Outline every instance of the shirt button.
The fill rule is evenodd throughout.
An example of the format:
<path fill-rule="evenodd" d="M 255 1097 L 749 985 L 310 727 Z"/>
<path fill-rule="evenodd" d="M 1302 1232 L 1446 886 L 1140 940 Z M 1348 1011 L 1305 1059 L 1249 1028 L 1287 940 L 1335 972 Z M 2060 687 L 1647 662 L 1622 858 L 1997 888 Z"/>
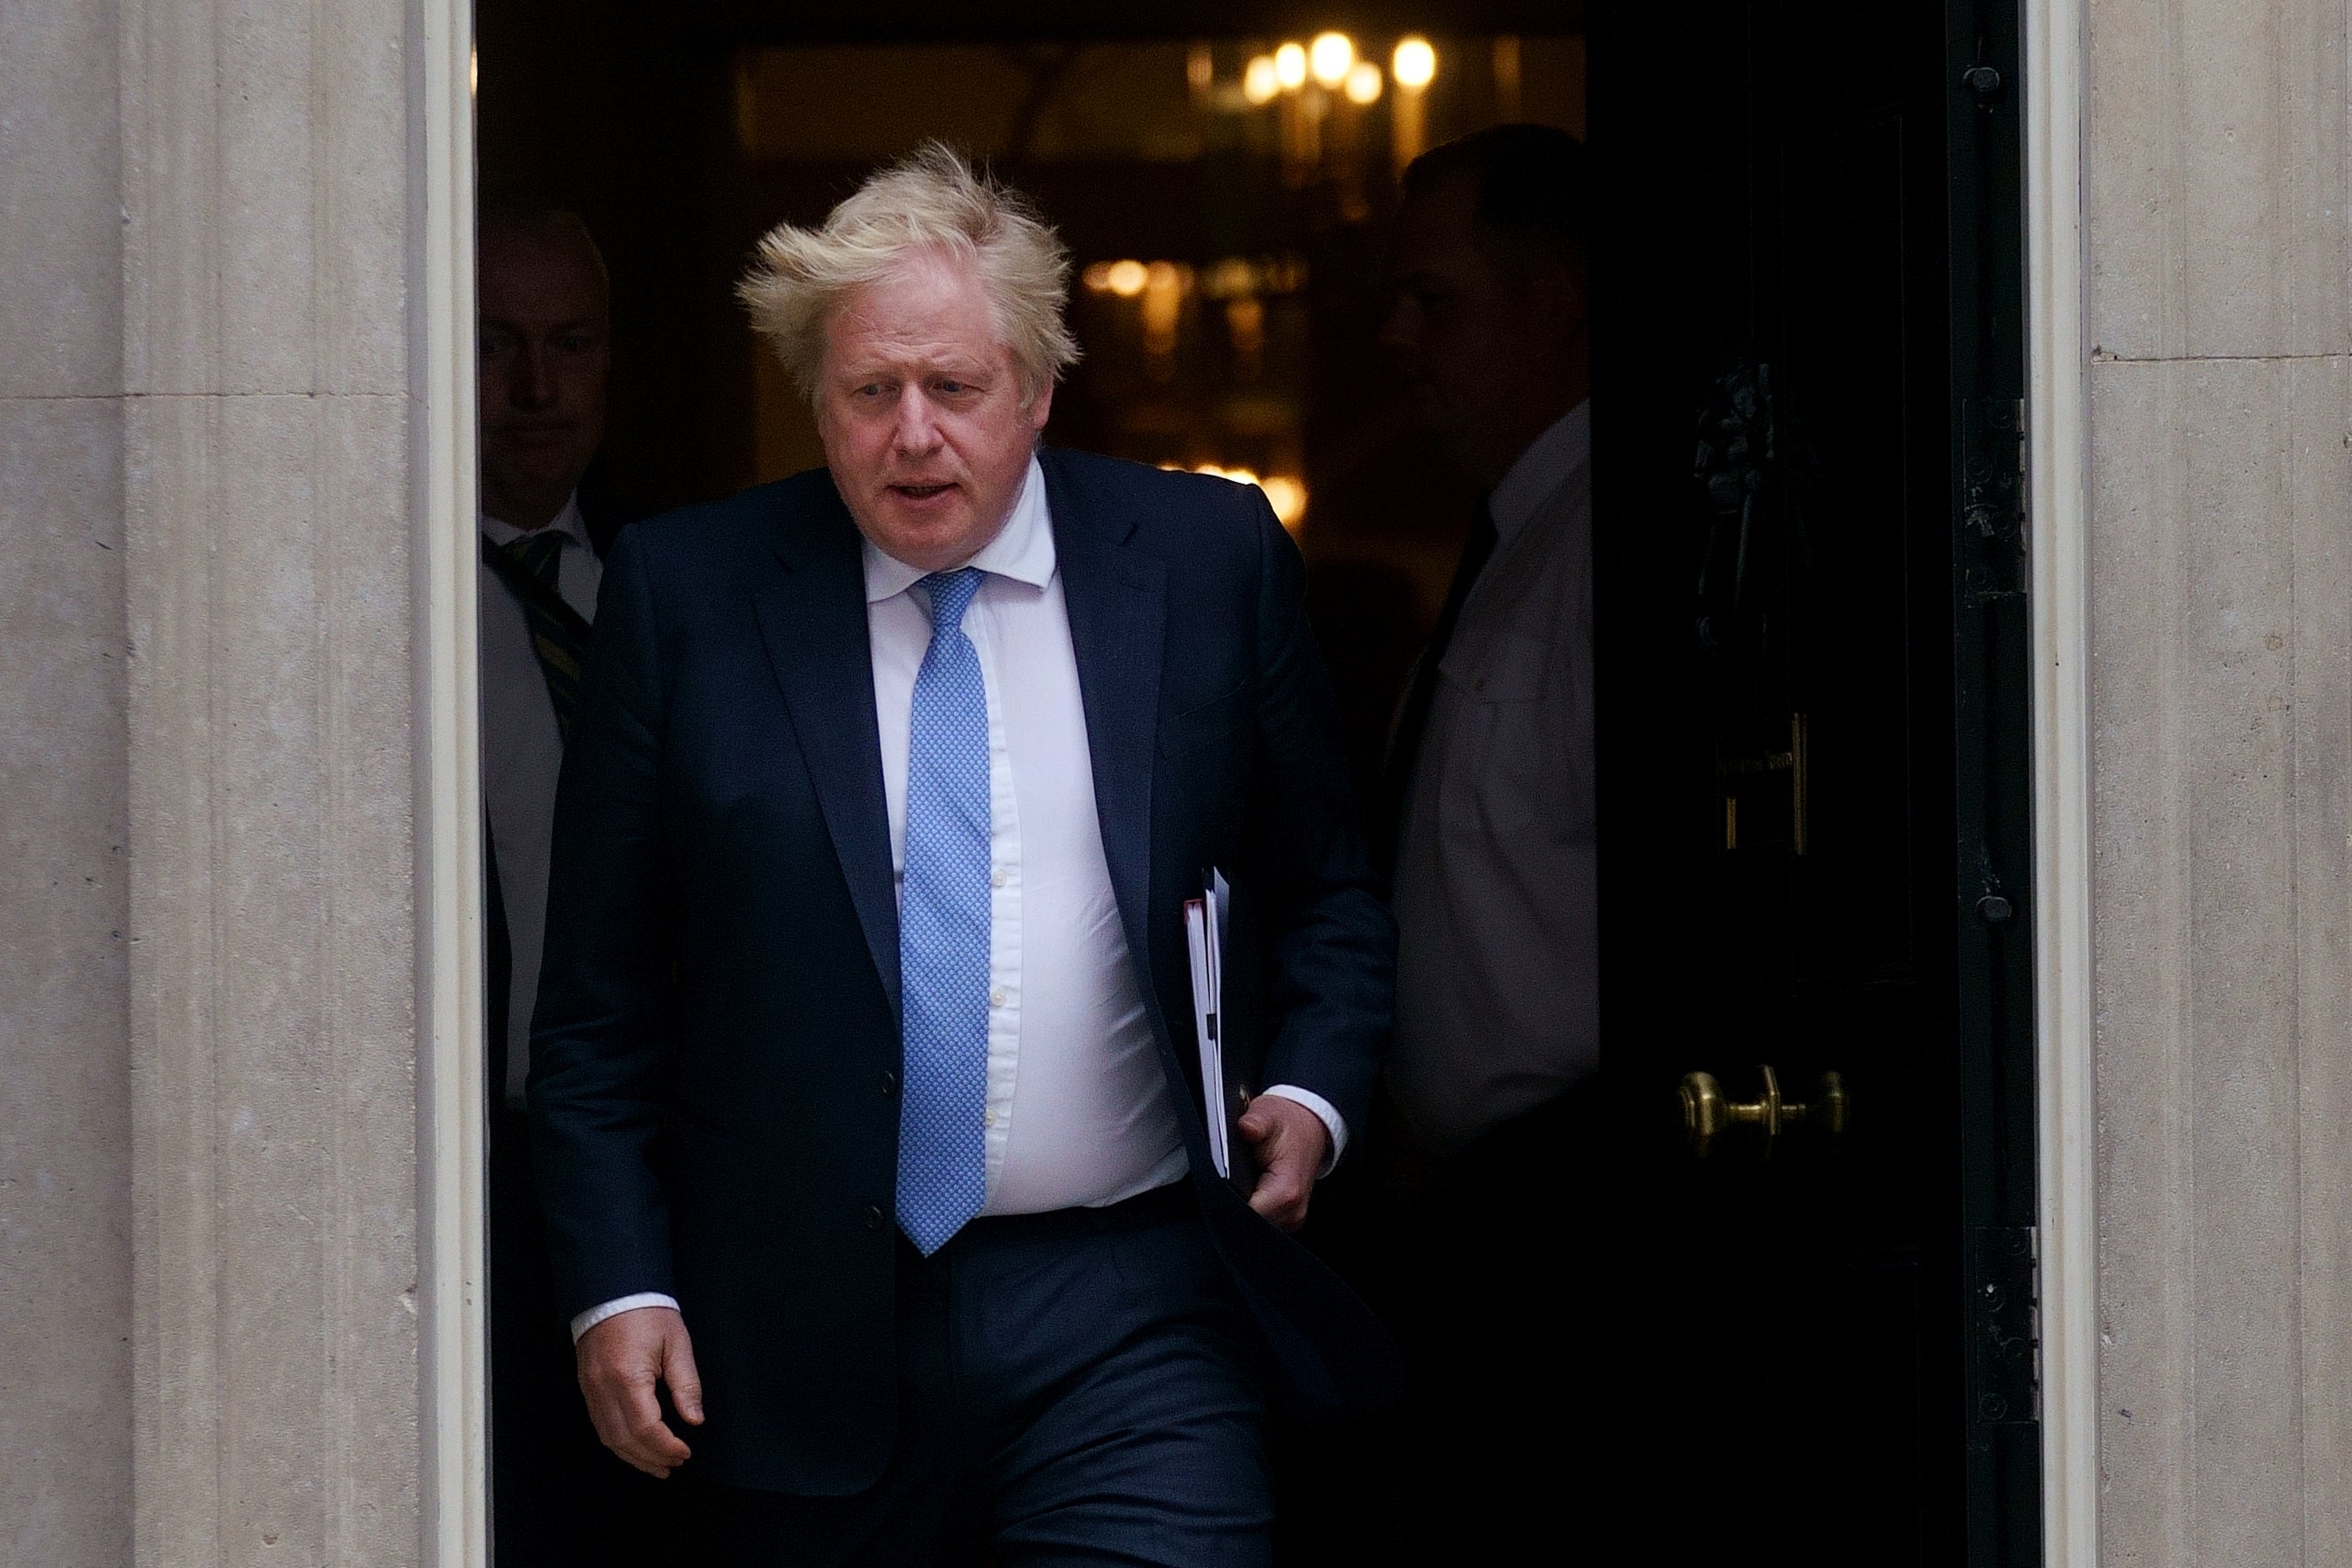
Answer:
<path fill-rule="evenodd" d="M 897 1072 L 886 1069 L 881 1075 L 881 1091 L 885 1098 L 896 1097 L 899 1085 L 899 1078 Z"/>
<path fill-rule="evenodd" d="M 884 1226 L 885 1217 L 878 1205 L 869 1205 L 864 1208 L 862 1218 L 866 1228 L 870 1230 L 879 1230 Z"/>
<path fill-rule="evenodd" d="M 1006 872 L 1002 867 L 992 868 L 990 879 L 992 887 L 1001 888 L 1006 885 L 1008 879 Z"/>
<path fill-rule="evenodd" d="M 996 1113 L 992 1108 L 983 1111 L 983 1126 L 992 1127 L 996 1124 L 997 1119 Z"/>
<path fill-rule="evenodd" d="M 992 1006 L 1001 1007 L 1004 1005 L 1006 1001 L 1006 992 L 1001 987 L 992 989 L 989 994 L 989 1002 Z"/>

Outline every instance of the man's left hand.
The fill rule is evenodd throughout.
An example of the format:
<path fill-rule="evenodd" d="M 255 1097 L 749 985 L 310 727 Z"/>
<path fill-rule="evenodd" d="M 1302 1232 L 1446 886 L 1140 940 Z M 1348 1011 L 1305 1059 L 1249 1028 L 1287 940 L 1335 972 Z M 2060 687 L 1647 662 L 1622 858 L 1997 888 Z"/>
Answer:
<path fill-rule="evenodd" d="M 1312 1189 L 1330 1150 L 1329 1133 L 1320 1117 L 1298 1101 L 1270 1094 L 1254 1099 L 1237 1123 L 1239 1131 L 1251 1146 L 1261 1173 L 1249 1200 L 1251 1207 L 1282 1230 L 1296 1231 L 1306 1218 Z"/>

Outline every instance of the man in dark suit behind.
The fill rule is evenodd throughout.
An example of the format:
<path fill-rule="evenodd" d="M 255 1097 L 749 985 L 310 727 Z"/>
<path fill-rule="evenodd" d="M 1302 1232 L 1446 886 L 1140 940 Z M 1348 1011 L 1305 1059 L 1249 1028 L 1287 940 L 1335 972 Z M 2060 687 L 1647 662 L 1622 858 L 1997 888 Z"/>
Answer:
<path fill-rule="evenodd" d="M 531 1001 L 538 981 L 551 819 L 564 734 L 576 703 L 600 574 L 599 533 L 583 514 L 578 489 L 603 436 L 609 368 L 609 283 L 599 248 L 576 216 L 540 205 L 487 202 L 478 217 L 480 487 L 479 658 L 485 835 L 490 1291 L 492 1533 L 499 1568 L 644 1566 L 662 1501 L 657 1489 L 601 1450 L 579 1406 L 568 1344 L 554 1309 L 545 1240 L 531 1175 L 523 1093 Z"/>
<path fill-rule="evenodd" d="M 935 147 L 870 180 L 817 230 L 777 229 L 744 289 L 755 319 L 814 401 L 829 468 L 628 529 L 605 570 L 593 666 L 565 761 L 529 1096 L 562 1310 L 572 1315 L 582 1384 L 604 1443 L 648 1474 L 695 1477 L 710 1562 L 923 1563 L 982 1552 L 996 1563 L 1264 1563 L 1268 1554 L 1267 1402 L 1330 1415 L 1381 1402 L 1398 1380 L 1392 1348 L 1359 1301 L 1286 1235 L 1366 1112 L 1389 1020 L 1393 933 L 1365 865 L 1324 674 L 1304 625 L 1298 556 L 1255 489 L 1035 447 L 1072 344 L 1062 321 L 1067 257 L 1025 204 Z M 1247 1198 L 1213 1173 L 1204 1133 L 1181 909 L 1212 867 L 1228 875 L 1257 932 L 1265 978 L 1250 998 L 1266 1087 L 1239 1124 L 1264 1173 Z"/>

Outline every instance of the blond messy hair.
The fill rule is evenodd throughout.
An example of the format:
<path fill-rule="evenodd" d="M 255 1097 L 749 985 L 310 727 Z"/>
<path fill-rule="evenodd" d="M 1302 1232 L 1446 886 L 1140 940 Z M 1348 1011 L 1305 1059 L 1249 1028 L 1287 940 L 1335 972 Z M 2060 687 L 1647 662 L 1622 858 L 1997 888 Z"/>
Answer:
<path fill-rule="evenodd" d="M 990 300 L 998 338 L 1010 353 L 1027 403 L 1050 386 L 1080 355 L 1064 316 L 1071 265 L 1066 247 L 1029 198 L 973 170 L 960 152 L 934 141 L 872 175 L 815 229 L 780 225 L 761 239 L 753 267 L 737 288 L 756 331 L 770 344 L 812 405 L 820 401 L 827 319 L 844 293 L 880 280 L 922 254 L 940 255 L 972 264 Z"/>

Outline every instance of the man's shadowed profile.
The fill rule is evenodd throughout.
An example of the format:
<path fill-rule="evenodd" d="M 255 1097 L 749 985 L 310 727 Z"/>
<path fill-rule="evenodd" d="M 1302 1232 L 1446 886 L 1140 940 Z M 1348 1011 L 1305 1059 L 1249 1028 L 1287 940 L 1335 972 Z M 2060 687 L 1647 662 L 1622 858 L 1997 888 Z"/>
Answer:
<path fill-rule="evenodd" d="M 500 1565 L 646 1563 L 656 1491 L 600 1449 L 579 1407 L 570 1350 L 547 1268 L 541 1205 L 531 1180 L 523 1095 L 530 1014 L 540 967 L 556 779 L 590 645 L 601 563 L 576 491 L 603 436 L 610 362 L 609 285 L 602 256 L 578 217 L 547 208 L 488 205 L 478 225 L 480 505 L 479 631 L 488 933 L 493 1539 Z"/>
<path fill-rule="evenodd" d="M 1392 904 L 1400 925 L 1399 1016 L 1376 1166 L 1371 1279 L 1408 1350 L 1412 1392 L 1392 1457 L 1405 1516 L 1392 1542 L 1397 1561 L 1482 1560 L 1560 1527 L 1583 1438 L 1602 1427 L 1575 1412 L 1580 1372 L 1601 1349 L 1591 1331 L 1598 1218 L 1608 1203 L 1600 1158 L 1591 553 L 1590 356 L 1584 148 L 1564 131 L 1506 124 L 1433 149 L 1408 168 L 1392 249 L 1394 299 L 1381 333 L 1441 453 L 1487 493 L 1433 636 L 1406 689 L 1383 776 L 1375 847 L 1393 857 Z"/>

